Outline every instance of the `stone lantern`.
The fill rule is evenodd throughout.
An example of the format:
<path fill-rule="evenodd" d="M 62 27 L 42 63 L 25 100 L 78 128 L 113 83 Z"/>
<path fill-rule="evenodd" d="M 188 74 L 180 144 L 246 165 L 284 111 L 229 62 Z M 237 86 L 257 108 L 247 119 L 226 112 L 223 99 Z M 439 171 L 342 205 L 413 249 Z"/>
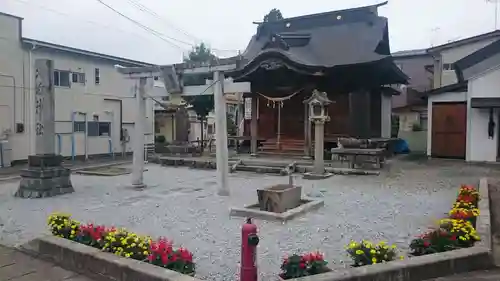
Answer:
<path fill-rule="evenodd" d="M 317 179 L 326 178 L 331 176 L 331 174 L 325 172 L 324 161 L 324 124 L 330 120 L 328 113 L 328 107 L 332 102 L 327 96 L 326 92 L 319 92 L 318 90 L 314 90 L 312 95 L 303 102 L 309 105 L 309 120 L 314 123 L 315 133 L 315 137 L 314 164 L 314 168 L 313 172 L 304 174 L 304 178 Z"/>

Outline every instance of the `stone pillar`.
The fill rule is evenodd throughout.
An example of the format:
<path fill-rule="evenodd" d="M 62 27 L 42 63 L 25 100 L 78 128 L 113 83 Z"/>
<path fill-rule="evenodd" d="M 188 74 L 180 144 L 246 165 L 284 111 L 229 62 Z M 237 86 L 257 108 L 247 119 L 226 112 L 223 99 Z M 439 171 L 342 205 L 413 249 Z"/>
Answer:
<path fill-rule="evenodd" d="M 250 126 L 251 140 L 251 155 L 256 156 L 258 151 L 258 99 L 257 97 L 254 93 L 252 97 L 251 108 L 251 122 Z"/>
<path fill-rule="evenodd" d="M 309 118 L 309 106 L 308 104 L 304 104 L 304 158 L 309 159 L 310 159 L 311 139 L 311 130 Z"/>
<path fill-rule="evenodd" d="M 145 114 L 145 89 L 148 78 L 142 77 L 139 80 L 139 85 L 138 90 L 136 93 L 136 118 L 134 127 L 133 146 L 133 156 L 132 179 L 132 186 L 135 188 L 144 188 L 145 186 L 143 179 L 144 167 L 144 136 Z"/>
<path fill-rule="evenodd" d="M 49 197 L 61 194 L 70 193 L 74 191 L 70 178 L 71 171 L 61 166 L 63 160 L 61 156 L 55 154 L 55 111 L 54 74 L 53 61 L 44 59 L 37 59 L 35 62 L 35 102 L 33 110 L 35 113 L 35 149 L 36 155 L 32 155 L 28 156 L 28 168 L 21 170 L 21 180 L 19 188 L 15 195 L 16 197 L 27 198 L 34 198 Z"/>
<path fill-rule="evenodd" d="M 227 133 L 226 101 L 223 88 L 224 78 L 224 74 L 216 70 L 213 75 L 213 81 L 216 81 L 214 88 L 214 101 L 215 119 L 216 123 L 215 127 L 216 133 L 216 155 L 217 179 L 219 188 L 218 191 L 218 195 L 223 196 L 229 196 L 230 192 L 228 184 L 228 156 Z"/>
<path fill-rule="evenodd" d="M 324 174 L 325 170 L 324 163 L 324 126 L 325 122 L 322 120 L 316 120 L 314 124 L 315 124 L 315 138 L 314 161 L 314 173 L 319 175 L 320 174 Z"/>

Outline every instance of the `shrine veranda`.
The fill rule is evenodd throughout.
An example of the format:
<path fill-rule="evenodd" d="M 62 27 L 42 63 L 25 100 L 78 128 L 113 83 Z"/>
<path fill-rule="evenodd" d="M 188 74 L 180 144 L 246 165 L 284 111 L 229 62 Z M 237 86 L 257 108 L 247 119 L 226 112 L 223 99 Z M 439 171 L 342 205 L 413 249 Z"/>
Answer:
<path fill-rule="evenodd" d="M 145 176 L 146 189 L 139 191 L 129 187 L 130 175 L 107 177 L 72 174 L 72 180 L 76 192 L 55 197 L 39 199 L 20 199 L 12 196 L 18 186 L 17 182 L 0 183 L 0 244 L 16 246 L 48 233 L 45 220 L 49 214 L 56 211 L 71 213 L 76 220 L 125 227 L 140 234 L 169 237 L 176 245 L 186 247 L 194 253 L 197 268 L 196 277 L 208 280 L 233 280 L 239 270 L 240 250 L 240 230 L 244 218 L 229 218 L 229 207 L 255 203 L 257 199 L 256 188 L 287 182 L 286 177 L 237 172 L 229 176 L 230 197 L 217 196 L 216 172 L 181 168 L 170 168 L 149 164 Z M 496 175 L 492 168 L 467 166 L 458 162 L 430 162 L 425 164 L 395 160 L 389 168 L 378 176 L 336 176 L 320 181 L 307 181 L 297 177 L 296 184 L 303 186 L 303 195 L 324 200 L 324 206 L 285 223 L 256 220 L 261 241 L 258 247 L 258 263 L 261 280 L 272 280 L 279 271 L 281 260 L 287 254 L 318 250 L 324 253 L 332 268 L 342 267 L 350 263 L 343 247 L 352 239 L 384 240 L 397 245 L 402 251 L 406 251 L 409 241 L 446 214 L 455 197 L 459 184 L 476 184 L 479 177 Z"/>

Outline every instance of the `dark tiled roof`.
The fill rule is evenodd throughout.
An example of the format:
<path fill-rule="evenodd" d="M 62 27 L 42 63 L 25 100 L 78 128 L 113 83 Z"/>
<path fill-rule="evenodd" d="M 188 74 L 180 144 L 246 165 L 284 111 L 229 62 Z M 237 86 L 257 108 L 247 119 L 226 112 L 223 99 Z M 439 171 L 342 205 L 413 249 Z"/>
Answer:
<path fill-rule="evenodd" d="M 363 64 L 387 77 L 379 81 L 383 84 L 406 83 L 408 77 L 395 66 L 390 53 L 387 18 L 378 16 L 377 9 L 380 5 L 375 5 L 346 10 L 310 15 L 271 22 L 262 23 L 257 27 L 257 32 L 252 38 L 245 51 L 242 55 L 243 59 L 238 68 L 227 75 L 240 78 L 248 75 L 257 69 L 264 61 L 275 59 L 281 60 L 289 67 L 298 71 L 313 75 L 329 70 L 341 71 L 341 68 Z"/>
<path fill-rule="evenodd" d="M 243 55 L 244 60 L 249 62 L 269 52 L 279 53 L 295 63 L 308 66 L 330 67 L 376 61 L 390 56 L 387 35 L 387 19 L 376 15 L 372 6 L 354 9 L 311 15 L 274 22 L 261 24 L 258 28 L 257 34 L 253 36 Z M 278 40 L 284 41 L 284 45 L 277 44 L 274 48 L 264 48 L 274 37 Z M 302 38 L 302 44 L 296 44 Z M 388 46 L 379 46 L 384 43 Z"/>
<path fill-rule="evenodd" d="M 490 32 L 477 35 L 472 37 L 468 37 L 463 39 L 458 40 L 447 43 L 437 46 L 432 47 L 426 50 L 430 53 L 437 52 L 438 52 L 443 50 L 468 44 L 472 44 L 484 40 L 492 38 L 495 38 L 500 36 L 500 30 L 495 30 Z"/>
<path fill-rule="evenodd" d="M 499 53 L 500 53 L 500 39 L 494 42 L 463 58 L 454 63 L 455 69 L 457 76 L 460 81 L 464 81 L 463 69 L 464 70 L 473 66 Z M 483 71 L 487 69 L 482 69 Z"/>

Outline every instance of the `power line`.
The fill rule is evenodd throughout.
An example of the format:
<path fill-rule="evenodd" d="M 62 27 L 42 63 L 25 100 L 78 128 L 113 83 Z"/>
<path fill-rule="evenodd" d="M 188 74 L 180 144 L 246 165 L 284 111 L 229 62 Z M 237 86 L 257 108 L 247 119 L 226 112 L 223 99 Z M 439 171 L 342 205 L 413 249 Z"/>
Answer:
<path fill-rule="evenodd" d="M 131 32 L 128 30 L 121 29 L 115 26 L 102 24 L 102 23 L 89 20 L 80 18 L 77 18 L 78 21 L 89 23 L 97 26 L 116 30 L 125 33 L 129 34 L 146 39 L 150 39 L 143 36 L 139 34 Z M 72 20 L 76 20 L 74 16 L 48 7 L 21 0 L 12 0 L 10 1 L 15 1 L 22 4 L 29 5 L 36 7 L 40 9 L 54 13 L 60 15 L 60 16 L 71 17 Z"/>
<path fill-rule="evenodd" d="M 164 22 L 168 25 L 172 27 L 174 29 L 182 33 L 188 37 L 189 37 L 195 41 L 204 41 L 202 40 L 182 29 L 177 27 L 169 21 L 159 15 L 158 14 L 136 0 L 128 0 L 129 3 L 136 7 L 140 10 L 151 15 Z"/>
<path fill-rule="evenodd" d="M 139 0 L 128 0 L 128 2 L 141 11 L 146 13 L 162 21 L 174 29 L 188 37 L 192 39 L 197 43 L 201 43 L 201 42 L 205 41 L 182 29 L 177 27 L 173 23 L 162 17 L 157 13 L 150 9 L 146 6 L 139 2 Z M 239 50 L 235 50 L 221 49 L 211 47 L 212 50 L 223 52 L 239 52 Z M 176 38 L 172 38 L 170 39 L 175 40 L 181 43 L 188 44 L 190 44 L 189 43 L 175 39 Z M 194 46 L 195 45 L 191 44 L 190 45 L 194 47 Z"/>
<path fill-rule="evenodd" d="M 186 44 L 192 46 L 194 46 L 190 43 L 184 42 L 171 37 L 167 36 L 131 18 L 127 16 L 101 0 L 95 0 L 98 1 L 98 2 L 114 12 L 142 28 L 143 29 L 149 32 L 155 36 L 175 47 L 183 51 L 185 49 L 176 44 L 166 39 L 167 38 L 171 40 Z"/>

